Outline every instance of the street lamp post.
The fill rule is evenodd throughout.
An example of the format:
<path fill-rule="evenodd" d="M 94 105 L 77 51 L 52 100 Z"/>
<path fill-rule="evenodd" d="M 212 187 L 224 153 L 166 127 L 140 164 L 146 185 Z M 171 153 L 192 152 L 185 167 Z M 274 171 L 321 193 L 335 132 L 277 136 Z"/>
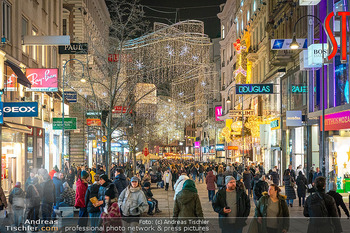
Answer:
<path fill-rule="evenodd" d="M 64 105 L 65 95 L 64 91 L 65 79 L 64 80 L 65 76 L 66 68 L 67 63 L 74 60 L 75 61 L 77 61 L 82 65 L 83 69 L 82 78 L 80 81 L 84 83 L 86 81 L 84 78 L 84 64 L 79 60 L 74 58 L 72 59 L 67 60 L 63 66 L 62 84 L 62 144 L 61 161 L 61 168 L 63 171 L 64 167 L 64 133 L 65 135 L 64 127 L 65 129 L 64 120 L 65 114 Z"/>
<path fill-rule="evenodd" d="M 322 48 L 322 66 L 321 70 L 322 82 L 322 129 L 321 138 L 322 158 L 322 172 L 323 176 L 326 176 L 325 159 L 325 101 L 325 91 L 325 87 L 324 66 L 324 37 L 323 32 L 321 36 L 322 42 L 321 40 Z M 302 19 L 306 17 L 312 17 L 316 19 L 322 25 L 323 25 L 321 19 L 316 16 L 312 15 L 304 15 L 298 19 L 294 26 L 293 33 L 293 39 L 291 45 L 290 43 L 290 48 L 294 50 L 299 48 L 299 45 L 296 40 L 296 26 L 298 22 Z M 322 26 L 320 27 L 323 28 Z"/>

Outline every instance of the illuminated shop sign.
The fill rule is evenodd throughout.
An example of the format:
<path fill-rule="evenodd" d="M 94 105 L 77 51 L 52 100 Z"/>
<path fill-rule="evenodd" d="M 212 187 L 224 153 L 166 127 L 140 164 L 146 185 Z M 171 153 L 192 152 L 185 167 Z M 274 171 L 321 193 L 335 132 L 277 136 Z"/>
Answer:
<path fill-rule="evenodd" d="M 341 59 L 342 63 L 346 62 L 347 56 L 347 24 L 346 19 L 347 21 L 347 16 L 350 16 L 350 12 L 340 11 L 341 12 L 337 12 L 337 16 L 341 17 L 340 18 L 341 26 L 340 32 L 341 30 L 341 39 L 340 43 L 341 55 Z M 330 60 L 334 58 L 337 53 L 338 47 L 337 41 L 334 34 L 332 30 L 333 26 L 333 18 L 335 15 L 334 11 L 333 13 L 332 11 L 326 18 L 324 22 L 324 28 L 328 37 L 329 41 L 332 46 L 331 54 L 328 55 L 328 60 Z"/>
<path fill-rule="evenodd" d="M 222 116 L 222 106 L 219 106 L 215 107 L 215 115 L 216 121 L 223 121 L 218 117 Z"/>
<path fill-rule="evenodd" d="M 308 65 L 317 67 L 323 64 L 322 58 L 325 58 L 327 55 L 328 45 L 326 44 L 313 44 L 308 47 Z"/>
<path fill-rule="evenodd" d="M 337 130 L 344 129 L 349 129 L 350 127 L 350 111 L 343 111 L 345 112 L 341 112 L 332 114 L 325 115 L 325 131 Z M 322 116 L 320 116 L 320 120 L 321 130 L 322 128 Z"/>
<path fill-rule="evenodd" d="M 307 93 L 308 91 L 308 87 L 305 85 L 295 85 L 291 86 L 291 92 L 294 93 Z"/>
<path fill-rule="evenodd" d="M 273 84 L 239 84 L 237 85 L 236 86 L 236 94 L 273 94 Z"/>
<path fill-rule="evenodd" d="M 275 130 L 280 129 L 281 123 L 281 122 L 280 118 L 276 118 L 272 120 L 270 124 L 271 130 Z"/>
<path fill-rule="evenodd" d="M 291 126 L 298 127 L 302 126 L 302 111 L 286 111 L 286 126 Z"/>
<path fill-rule="evenodd" d="M 223 144 L 216 144 L 216 151 L 225 151 L 225 145 Z"/>

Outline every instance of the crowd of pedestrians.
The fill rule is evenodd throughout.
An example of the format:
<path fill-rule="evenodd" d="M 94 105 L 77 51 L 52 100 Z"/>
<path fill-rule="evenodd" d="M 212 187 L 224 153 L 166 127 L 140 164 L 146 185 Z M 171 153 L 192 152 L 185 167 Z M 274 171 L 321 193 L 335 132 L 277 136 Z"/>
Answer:
<path fill-rule="evenodd" d="M 120 166 L 113 165 L 110 171 L 106 171 L 104 166 L 95 166 L 91 168 L 84 166 L 73 166 L 60 172 L 57 167 L 49 172 L 43 168 L 31 172 L 23 188 L 21 183 L 17 182 L 11 191 L 8 198 L 13 214 L 13 225 L 18 226 L 23 225 L 25 219 L 38 220 L 40 215 L 42 220 L 52 220 L 61 216 L 63 207 L 74 207 L 79 209 L 78 226 L 87 226 L 89 218 L 91 227 L 113 225 L 118 226 L 122 224 L 130 226 L 138 226 L 141 216 L 152 216 L 161 212 L 158 202 L 154 197 L 151 186 L 153 182 L 155 188 L 163 188 L 165 193 L 174 190 L 173 218 L 203 218 L 203 211 L 196 184 L 205 183 L 208 193 L 208 199 L 212 204 L 213 211 L 218 213 L 219 225 L 223 232 L 241 233 L 252 208 L 256 208 L 254 218 L 249 227 L 249 232 L 270 232 L 274 233 L 287 232 L 289 228 L 289 208 L 293 207 L 294 199 L 299 198 L 299 206 L 304 206 L 304 216 L 309 217 L 337 217 L 329 219 L 330 225 L 334 226 L 333 232 L 340 232 L 341 228 L 339 220 L 341 207 L 349 218 L 349 212 L 340 194 L 336 193 L 336 186 L 334 182 L 329 184 L 329 192 L 325 193 L 325 179 L 317 167 L 311 178 L 307 179 L 301 167 L 295 172 L 290 165 L 284 172 L 281 180 L 276 166 L 266 173 L 262 164 L 252 164 L 246 167 L 238 163 L 231 164 L 203 163 L 191 161 L 174 161 L 162 160 L 151 164 L 137 164 L 135 176 L 134 171 L 130 163 Z M 8 206 L 4 192 L 0 188 L 0 208 L 5 210 Z M 309 232 L 317 232 L 320 228 L 320 222 L 310 221 Z M 280 184 L 284 185 L 285 195 L 281 194 Z M 254 207 L 251 206 L 250 198 L 254 200 Z M 306 192 L 311 193 L 306 199 Z M 278 221 L 281 216 L 282 220 Z"/>

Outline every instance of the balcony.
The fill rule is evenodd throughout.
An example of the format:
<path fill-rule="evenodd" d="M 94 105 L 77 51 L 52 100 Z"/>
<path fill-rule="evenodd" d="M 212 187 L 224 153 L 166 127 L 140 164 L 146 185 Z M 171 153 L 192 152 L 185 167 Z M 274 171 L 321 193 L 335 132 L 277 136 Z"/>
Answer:
<path fill-rule="evenodd" d="M 290 62 L 292 61 L 293 51 L 287 50 L 271 50 L 270 55 L 270 64 L 276 66 L 285 66 Z"/>

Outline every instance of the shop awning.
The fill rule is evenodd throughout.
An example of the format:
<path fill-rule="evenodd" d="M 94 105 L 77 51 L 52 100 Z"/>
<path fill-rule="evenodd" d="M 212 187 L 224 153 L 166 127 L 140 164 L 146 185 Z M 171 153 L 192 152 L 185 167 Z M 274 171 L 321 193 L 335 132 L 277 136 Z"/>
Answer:
<path fill-rule="evenodd" d="M 3 126 L 4 127 L 12 129 L 20 132 L 25 133 L 31 134 L 32 132 L 32 130 L 26 126 L 12 123 L 5 122 Z"/>
<path fill-rule="evenodd" d="M 31 83 L 24 74 L 20 68 L 15 64 L 7 60 L 5 62 L 6 65 L 10 66 L 10 67 L 16 75 L 17 77 L 17 82 L 21 84 L 26 87 L 31 88 Z"/>

